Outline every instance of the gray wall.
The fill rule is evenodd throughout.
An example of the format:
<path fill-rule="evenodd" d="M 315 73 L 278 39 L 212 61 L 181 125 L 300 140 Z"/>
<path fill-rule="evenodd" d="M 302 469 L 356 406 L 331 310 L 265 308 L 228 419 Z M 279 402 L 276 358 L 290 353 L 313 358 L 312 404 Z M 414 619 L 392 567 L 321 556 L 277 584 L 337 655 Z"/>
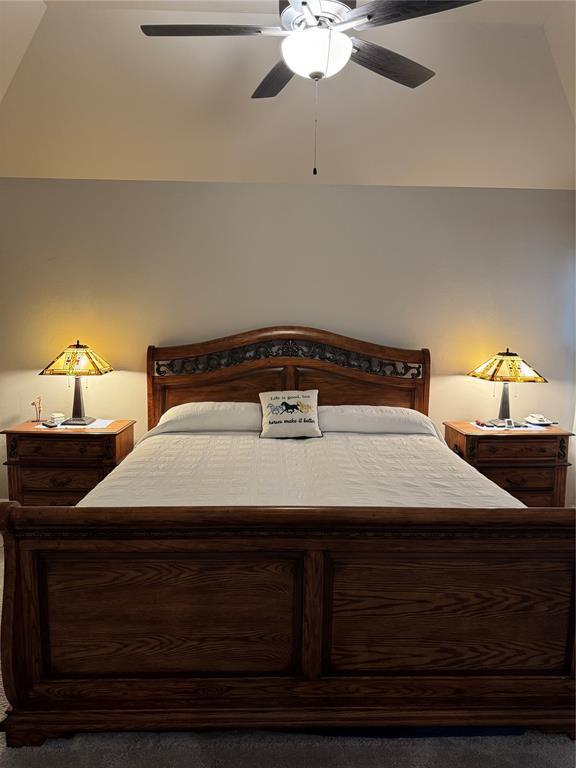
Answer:
<path fill-rule="evenodd" d="M 292 323 L 311 325 L 390 345 L 431 348 L 433 368 L 431 415 L 435 420 L 488 417 L 497 413 L 499 387 L 461 375 L 507 345 L 522 355 L 550 380 L 548 385 L 517 385 L 510 404 L 517 415 L 539 410 L 571 427 L 574 409 L 574 197 L 572 192 L 550 191 L 172 183 L 27 180 L 0 179 L 0 295 L 3 317 L 0 341 L 0 428 L 32 416 L 31 398 L 42 393 L 47 411 L 71 409 L 71 392 L 65 380 L 35 376 L 64 346 L 80 337 L 109 360 L 117 372 L 90 382 L 84 398 L 92 416 L 137 418 L 140 433 L 145 429 L 145 346 L 195 341 L 266 325 Z M 0 482 L 0 497 L 6 495 L 4 470 Z"/>

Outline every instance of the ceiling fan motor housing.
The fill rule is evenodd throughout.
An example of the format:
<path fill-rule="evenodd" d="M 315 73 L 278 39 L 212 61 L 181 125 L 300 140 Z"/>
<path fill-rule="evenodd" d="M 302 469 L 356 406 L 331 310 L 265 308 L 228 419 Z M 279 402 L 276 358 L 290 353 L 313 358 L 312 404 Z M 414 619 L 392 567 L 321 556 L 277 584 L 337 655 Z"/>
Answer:
<path fill-rule="evenodd" d="M 311 4 L 311 11 L 316 14 L 320 25 L 325 25 L 342 22 L 350 11 L 350 6 L 336 0 L 322 0 L 321 7 L 318 3 L 318 13 L 316 13 L 316 8 Z M 281 23 L 283 28 L 290 31 L 301 29 L 307 26 L 305 14 L 301 9 L 299 2 L 289 6 L 281 13 Z"/>

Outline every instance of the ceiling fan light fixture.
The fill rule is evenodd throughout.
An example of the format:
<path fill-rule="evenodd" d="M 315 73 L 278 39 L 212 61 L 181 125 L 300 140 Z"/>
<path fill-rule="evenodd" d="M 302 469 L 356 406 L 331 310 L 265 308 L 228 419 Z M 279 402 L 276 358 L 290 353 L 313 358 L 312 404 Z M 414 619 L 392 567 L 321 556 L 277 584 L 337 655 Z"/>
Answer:
<path fill-rule="evenodd" d="M 324 27 L 313 27 L 295 31 L 282 41 L 282 55 L 287 66 L 296 74 L 303 77 L 315 80 L 333 76 L 343 69 L 351 57 L 353 46 L 351 39 L 341 32 Z"/>

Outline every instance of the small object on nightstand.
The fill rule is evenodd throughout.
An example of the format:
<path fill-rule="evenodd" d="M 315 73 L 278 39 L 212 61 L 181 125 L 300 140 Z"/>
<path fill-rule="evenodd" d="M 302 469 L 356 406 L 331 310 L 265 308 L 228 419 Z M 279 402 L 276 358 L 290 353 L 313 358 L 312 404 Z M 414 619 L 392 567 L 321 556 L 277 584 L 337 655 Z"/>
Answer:
<path fill-rule="evenodd" d="M 498 485 L 530 507 L 564 507 L 569 439 L 573 434 L 555 426 L 545 427 L 532 427 L 528 425 L 521 429 L 487 429 L 480 424 L 465 422 L 445 422 L 445 436 L 447 445 L 459 456 Z"/>
<path fill-rule="evenodd" d="M 58 422 L 55 421 L 51 419 L 42 422 L 42 425 L 49 428 L 54 428 L 58 427 Z"/>
<path fill-rule="evenodd" d="M 34 421 L 39 422 L 43 419 L 41 417 L 42 409 L 42 398 L 39 394 L 31 403 L 35 410 L 35 417 Z"/>
<path fill-rule="evenodd" d="M 509 383 L 547 383 L 546 379 L 542 376 L 518 355 L 507 348 L 505 352 L 500 352 L 467 374 L 467 375 L 489 381 L 503 382 L 503 386 L 498 419 L 490 420 L 494 426 L 509 428 L 524 426 L 524 422 L 515 422 L 510 419 L 509 394 Z M 511 421 L 510 425 L 501 423 L 507 420 Z"/>
<path fill-rule="evenodd" d="M 71 426 L 85 426 L 96 420 L 92 417 L 85 417 L 81 384 L 81 376 L 103 375 L 112 371 L 112 367 L 92 349 L 86 345 L 80 344 L 79 340 L 74 344 L 69 346 L 63 352 L 41 371 L 39 375 L 65 375 L 74 377 L 74 396 L 72 417 L 62 423 Z"/>
<path fill-rule="evenodd" d="M 553 422 L 541 414 L 533 413 L 525 417 L 525 422 L 531 425 L 540 426 L 552 426 Z"/>
<path fill-rule="evenodd" d="M 73 506 L 79 501 L 132 451 L 134 441 L 133 430 L 134 421 L 117 420 L 102 428 L 49 428 L 34 422 L 27 422 L 4 430 L 7 440 L 7 461 L 10 499 L 27 506 Z"/>

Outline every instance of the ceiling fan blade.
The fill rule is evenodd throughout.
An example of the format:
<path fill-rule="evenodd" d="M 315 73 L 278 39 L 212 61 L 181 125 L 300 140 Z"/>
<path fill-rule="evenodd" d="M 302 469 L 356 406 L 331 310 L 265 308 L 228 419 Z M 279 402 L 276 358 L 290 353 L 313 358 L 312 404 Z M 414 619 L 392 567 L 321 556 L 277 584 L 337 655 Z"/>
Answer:
<path fill-rule="evenodd" d="M 353 51 L 350 60 L 380 75 L 411 88 L 415 88 L 433 77 L 435 73 L 431 70 L 399 54 L 367 41 L 352 37 Z"/>
<path fill-rule="evenodd" d="M 477 2 L 480 0 L 372 0 L 350 11 L 347 15 L 345 21 L 357 18 L 359 21 L 368 15 L 369 19 L 360 24 L 357 29 L 368 29 L 372 27 L 381 26 L 419 17 L 446 11 Z"/>
<path fill-rule="evenodd" d="M 263 35 L 283 35 L 287 32 L 278 27 L 243 26 L 237 25 L 186 25 L 142 25 L 141 29 L 144 34 L 148 36 L 240 36 Z"/>
<path fill-rule="evenodd" d="M 292 78 L 295 75 L 281 59 L 271 70 L 262 81 L 252 95 L 252 98 L 267 98 L 275 96 L 285 87 Z"/>

